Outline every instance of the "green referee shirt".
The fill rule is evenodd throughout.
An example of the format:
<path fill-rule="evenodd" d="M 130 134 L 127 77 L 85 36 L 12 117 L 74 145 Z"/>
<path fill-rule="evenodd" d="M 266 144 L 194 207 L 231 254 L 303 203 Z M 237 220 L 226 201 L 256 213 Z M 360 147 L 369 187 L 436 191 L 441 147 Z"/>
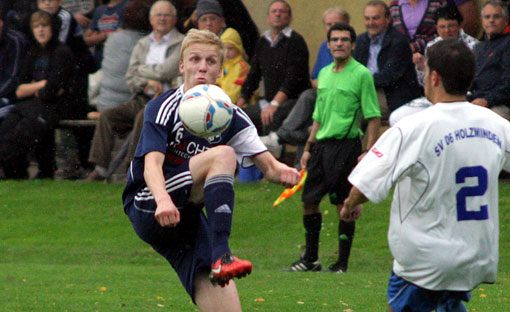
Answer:
<path fill-rule="evenodd" d="M 364 134 L 359 127 L 360 112 L 362 112 L 365 119 L 371 119 L 381 116 L 372 74 L 367 68 L 352 58 L 341 72 L 333 72 L 335 63 L 332 63 L 321 70 L 318 77 L 318 89 L 317 98 L 313 115 L 313 119 L 321 125 L 316 135 L 316 140 L 321 140 L 330 138 L 341 139 L 354 139 Z"/>

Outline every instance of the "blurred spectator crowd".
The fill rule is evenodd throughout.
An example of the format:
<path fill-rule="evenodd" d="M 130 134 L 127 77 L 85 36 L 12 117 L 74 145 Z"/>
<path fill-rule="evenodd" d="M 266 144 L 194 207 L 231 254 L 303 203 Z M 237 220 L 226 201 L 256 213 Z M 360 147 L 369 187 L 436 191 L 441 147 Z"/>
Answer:
<path fill-rule="evenodd" d="M 268 149 L 278 158 L 284 158 L 286 145 L 297 146 L 297 161 L 309 135 L 318 88 L 317 79 L 321 70 L 334 61 L 327 40 L 322 43 L 311 71 L 309 67 L 309 50 L 304 37 L 291 27 L 293 21 L 303 22 L 306 17 L 293 15 L 291 6 L 284 0 L 270 1 L 267 11 L 266 25 L 256 25 L 241 0 L 109 0 L 2 0 L 0 7 L 0 178 L 21 179 L 30 177 L 28 169 L 31 163 L 37 163 L 36 178 L 55 178 L 56 168 L 55 132 L 62 120 L 95 120 L 95 126 L 72 127 L 70 131 L 77 143 L 78 151 L 77 177 L 93 182 L 108 179 L 118 164 L 112 164 L 116 137 L 124 139 L 122 160 L 125 165 L 134 153 L 143 122 L 143 111 L 148 100 L 183 83 L 179 69 L 180 47 L 185 33 L 191 28 L 206 29 L 218 35 L 226 46 L 222 77 L 216 82 L 252 120 Z M 381 112 L 382 123 L 391 125 L 408 115 L 423 110 L 432 105 L 423 95 L 423 80 L 426 73 L 426 54 L 429 47 L 443 39 L 458 38 L 474 52 L 477 63 L 476 77 L 467 97 L 473 104 L 486 107 L 506 118 L 510 119 L 510 41 L 508 21 L 508 1 L 489 1 L 480 5 L 475 0 L 395 0 L 389 1 L 366 1 L 362 16 L 353 16 L 340 6 L 328 8 L 320 20 L 305 23 L 323 23 L 325 32 L 319 35 L 325 39 L 330 28 L 338 23 L 349 24 L 353 18 L 364 20 L 365 28 L 354 37 L 352 57 L 371 72 Z M 360 128 L 365 131 L 368 122 L 362 118 Z"/>

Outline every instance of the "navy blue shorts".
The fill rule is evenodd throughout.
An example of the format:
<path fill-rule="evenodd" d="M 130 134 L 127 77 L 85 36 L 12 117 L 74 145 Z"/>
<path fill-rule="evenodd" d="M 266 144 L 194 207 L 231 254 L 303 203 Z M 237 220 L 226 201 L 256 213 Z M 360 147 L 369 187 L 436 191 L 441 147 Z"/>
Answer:
<path fill-rule="evenodd" d="M 467 311 L 462 301 L 468 302 L 470 297 L 470 292 L 466 291 L 433 291 L 422 288 L 410 283 L 396 275 L 392 272 L 389 282 L 387 294 L 388 299 L 388 303 L 395 312 L 427 312 L 436 310 L 441 311 L 462 312 Z"/>
<path fill-rule="evenodd" d="M 311 156 L 307 165 L 308 175 L 303 189 L 302 200 L 304 203 L 315 204 L 319 204 L 325 195 L 329 194 L 331 204 L 336 205 L 342 204 L 344 200 L 348 195 L 352 186 L 347 179 L 348 176 L 357 163 L 357 159 L 361 153 L 361 143 L 359 139 L 345 139 L 343 140 L 329 139 L 318 141 L 310 152 Z"/>
<path fill-rule="evenodd" d="M 135 201 L 125 210 L 137 235 L 159 253 L 166 258 L 178 275 L 187 292 L 194 302 L 194 280 L 201 271 L 209 271 L 212 263 L 212 247 L 209 226 L 203 211 L 203 204 L 198 205 L 187 202 L 191 188 L 191 174 L 188 161 L 177 168 L 169 170 L 165 176 L 166 185 L 172 199 L 180 212 L 180 222 L 175 228 L 161 227 L 154 216 L 156 205 L 148 189 L 142 191 L 135 197 Z"/>

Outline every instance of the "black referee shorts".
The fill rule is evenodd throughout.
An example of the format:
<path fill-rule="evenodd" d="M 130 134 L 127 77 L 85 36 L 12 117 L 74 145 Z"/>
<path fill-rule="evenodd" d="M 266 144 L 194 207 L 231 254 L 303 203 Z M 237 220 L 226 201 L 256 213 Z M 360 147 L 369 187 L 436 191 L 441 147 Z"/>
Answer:
<path fill-rule="evenodd" d="M 329 194 L 331 204 L 335 205 L 342 204 L 344 200 L 350 192 L 351 186 L 347 179 L 348 176 L 357 163 L 357 159 L 361 153 L 361 143 L 360 139 L 345 139 L 343 140 L 329 139 L 318 141 L 311 151 L 311 156 L 308 162 L 307 167 L 308 175 L 303 189 L 302 200 L 304 203 L 315 204 L 319 204 L 325 194 Z"/>

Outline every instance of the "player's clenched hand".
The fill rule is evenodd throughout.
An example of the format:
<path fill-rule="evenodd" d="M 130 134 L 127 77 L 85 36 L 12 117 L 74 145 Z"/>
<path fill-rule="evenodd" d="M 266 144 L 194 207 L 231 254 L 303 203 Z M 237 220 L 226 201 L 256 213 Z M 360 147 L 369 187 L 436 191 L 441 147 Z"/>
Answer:
<path fill-rule="evenodd" d="M 289 167 L 284 164 L 281 165 L 283 165 L 280 171 L 280 182 L 283 186 L 288 187 L 290 187 L 295 185 L 299 183 L 301 176 L 297 169 Z"/>
<path fill-rule="evenodd" d="M 180 213 L 178 209 L 172 203 L 166 202 L 157 205 L 157 208 L 155 212 L 155 217 L 160 225 L 163 227 L 175 227 L 180 221 Z"/>
<path fill-rule="evenodd" d="M 358 205 L 354 207 L 350 207 L 344 203 L 344 205 L 339 208 L 338 209 L 339 216 L 341 220 L 348 222 L 351 222 L 356 220 L 361 216 L 362 212 L 362 204 L 358 204 Z"/>

